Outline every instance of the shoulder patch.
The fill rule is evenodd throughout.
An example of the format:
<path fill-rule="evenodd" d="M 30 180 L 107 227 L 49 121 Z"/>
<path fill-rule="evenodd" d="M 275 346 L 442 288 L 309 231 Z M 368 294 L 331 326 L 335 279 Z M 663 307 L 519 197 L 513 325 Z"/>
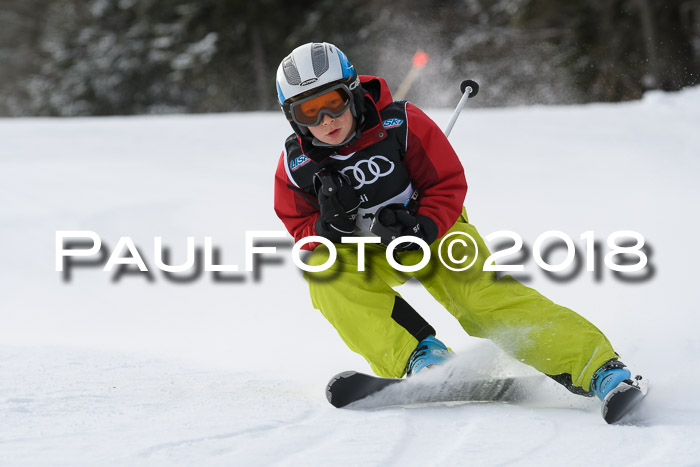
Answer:
<path fill-rule="evenodd" d="M 290 167 L 292 171 L 295 171 L 312 160 L 303 154 L 301 155 L 290 162 Z"/>
<path fill-rule="evenodd" d="M 396 118 L 389 118 L 391 119 L 383 120 L 382 124 L 386 130 L 387 129 L 398 127 L 401 126 L 404 122 L 404 120 Z"/>

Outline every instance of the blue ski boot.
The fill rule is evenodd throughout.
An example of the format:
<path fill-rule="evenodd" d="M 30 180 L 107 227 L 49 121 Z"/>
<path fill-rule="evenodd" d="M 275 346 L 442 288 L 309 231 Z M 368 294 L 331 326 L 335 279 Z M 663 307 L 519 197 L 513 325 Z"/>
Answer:
<path fill-rule="evenodd" d="M 624 364 L 617 360 L 610 360 L 598 369 L 591 379 L 591 390 L 602 402 L 601 413 L 607 423 L 615 423 L 627 414 L 647 395 L 647 382 L 639 375 L 632 379 L 630 371 L 626 369 Z"/>
<path fill-rule="evenodd" d="M 604 400 L 607 394 L 625 380 L 630 380 L 631 376 L 630 372 L 623 363 L 617 360 L 610 360 L 598 369 L 591 379 L 591 389 L 600 400 Z"/>
<path fill-rule="evenodd" d="M 423 369 L 429 367 L 442 364 L 450 357 L 451 351 L 439 340 L 435 336 L 431 335 L 419 342 L 418 345 L 408 360 L 407 369 L 407 375 L 409 377 Z"/>

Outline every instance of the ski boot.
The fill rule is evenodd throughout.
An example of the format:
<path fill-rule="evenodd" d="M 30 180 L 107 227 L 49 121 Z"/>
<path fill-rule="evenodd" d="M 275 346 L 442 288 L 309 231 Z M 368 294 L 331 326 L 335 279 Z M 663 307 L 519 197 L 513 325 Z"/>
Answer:
<path fill-rule="evenodd" d="M 419 342 L 418 345 L 408 360 L 407 369 L 407 376 L 411 376 L 426 368 L 442 364 L 451 356 L 452 352 L 439 340 L 435 336 L 431 335 Z"/>
<path fill-rule="evenodd" d="M 591 380 L 591 391 L 602 401 L 601 412 L 605 421 L 610 424 L 617 422 L 632 410 L 647 395 L 647 382 L 639 375 L 632 379 L 630 372 L 622 362 L 614 359 L 607 362 L 596 371 Z"/>

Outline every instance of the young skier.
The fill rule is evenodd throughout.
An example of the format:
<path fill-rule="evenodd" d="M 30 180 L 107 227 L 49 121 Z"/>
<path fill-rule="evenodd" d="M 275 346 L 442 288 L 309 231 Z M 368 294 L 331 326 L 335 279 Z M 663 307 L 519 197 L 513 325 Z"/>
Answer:
<path fill-rule="evenodd" d="M 405 101 L 394 101 L 383 78 L 358 75 L 345 54 L 329 43 L 308 43 L 297 48 L 281 62 L 276 75 L 277 99 L 294 132 L 287 139 L 276 170 L 274 202 L 277 214 L 296 241 L 309 236 L 321 236 L 333 242 L 338 255 L 330 268 L 322 272 L 305 272 L 313 305 L 330 321 L 349 348 L 363 356 L 378 376 L 394 378 L 412 375 L 449 357 L 450 351 L 436 336 L 436 331 L 393 288 L 414 277 L 456 318 L 469 335 L 491 339 L 513 357 L 541 371 L 577 394 L 605 398 L 616 386 L 625 391 L 636 384 L 605 336 L 595 326 L 571 310 L 558 305 L 509 276 L 497 279 L 495 272 L 484 271 L 484 263 L 491 253 L 468 217 L 463 204 L 467 190 L 464 169 L 442 130 L 418 108 Z M 386 257 L 386 247 L 395 237 L 414 236 L 430 245 L 430 263 L 417 272 L 403 273 L 392 267 Z M 395 259 L 401 265 L 417 265 L 425 256 L 417 241 L 402 243 L 396 248 Z M 438 260 L 439 239 L 454 233 L 474 242 L 453 243 L 445 264 Z M 326 264 L 332 254 L 324 244 L 310 243 L 309 267 Z M 357 243 L 343 243 L 343 237 L 370 237 L 379 242 L 364 244 L 364 263 Z M 463 270 L 462 257 L 475 261 L 469 269 Z"/>

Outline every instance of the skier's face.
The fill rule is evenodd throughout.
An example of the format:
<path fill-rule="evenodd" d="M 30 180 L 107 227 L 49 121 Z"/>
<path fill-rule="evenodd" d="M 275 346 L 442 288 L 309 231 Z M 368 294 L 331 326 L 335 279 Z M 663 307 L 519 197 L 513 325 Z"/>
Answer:
<path fill-rule="evenodd" d="M 348 107 L 345 112 L 338 117 L 334 118 L 325 113 L 323 119 L 319 125 L 308 127 L 314 137 L 323 143 L 331 145 L 338 145 L 345 141 L 351 133 L 355 131 L 356 125 L 356 121 Z"/>

